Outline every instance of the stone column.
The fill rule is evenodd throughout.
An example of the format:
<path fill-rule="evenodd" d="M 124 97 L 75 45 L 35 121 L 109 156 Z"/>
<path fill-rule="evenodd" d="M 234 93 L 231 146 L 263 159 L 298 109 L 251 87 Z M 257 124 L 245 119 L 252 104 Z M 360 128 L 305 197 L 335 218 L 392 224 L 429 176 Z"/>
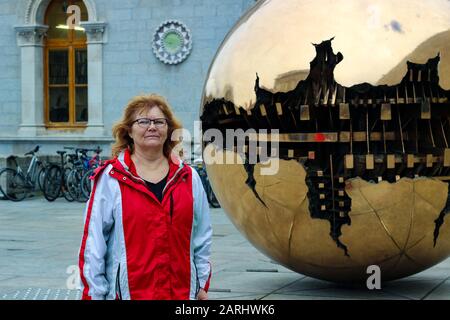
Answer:
<path fill-rule="evenodd" d="M 85 28 L 87 39 L 88 65 L 88 123 L 85 135 L 94 137 L 99 136 L 104 136 L 105 134 L 103 119 L 103 73 L 102 69 L 103 63 L 103 44 L 106 43 L 104 34 L 107 23 L 103 22 L 88 22 L 80 22 L 81 27 Z"/>
<path fill-rule="evenodd" d="M 39 132 L 44 130 L 44 85 L 43 80 L 44 76 L 43 63 L 43 39 L 49 26 L 41 25 L 27 25 L 25 26 L 16 26 L 17 38 L 18 44 L 21 48 L 21 123 L 19 127 L 18 134 L 20 136 L 32 137 L 37 136 Z"/>

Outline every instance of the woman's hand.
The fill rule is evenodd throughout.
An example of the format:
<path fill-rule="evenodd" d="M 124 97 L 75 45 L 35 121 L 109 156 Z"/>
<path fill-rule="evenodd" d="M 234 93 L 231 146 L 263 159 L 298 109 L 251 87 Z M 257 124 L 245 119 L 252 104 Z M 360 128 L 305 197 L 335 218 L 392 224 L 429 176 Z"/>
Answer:
<path fill-rule="evenodd" d="M 198 293 L 197 296 L 197 300 L 208 300 L 208 296 L 206 292 L 203 288 L 200 288 Z"/>

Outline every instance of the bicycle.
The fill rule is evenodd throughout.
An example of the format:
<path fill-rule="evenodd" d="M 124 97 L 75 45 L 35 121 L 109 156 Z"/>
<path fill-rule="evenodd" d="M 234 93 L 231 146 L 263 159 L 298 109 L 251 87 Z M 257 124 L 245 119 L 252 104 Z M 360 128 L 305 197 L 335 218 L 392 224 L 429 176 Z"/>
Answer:
<path fill-rule="evenodd" d="M 84 197 L 88 199 L 90 198 L 92 184 L 91 181 L 91 177 L 94 173 L 97 168 L 103 164 L 103 161 L 100 159 L 99 152 L 98 152 L 91 161 L 92 161 L 91 167 L 83 176 L 80 183 L 81 190 L 83 194 Z"/>
<path fill-rule="evenodd" d="M 11 157 L 16 169 L 10 168 L 3 168 L 0 172 L 0 190 L 4 197 L 12 201 L 18 202 L 23 200 L 32 192 L 36 191 L 37 187 L 41 188 L 42 184 L 42 178 L 44 165 L 39 159 L 36 154 L 39 150 L 40 146 L 36 146 L 32 151 L 26 152 L 24 156 L 31 155 L 32 158 L 26 173 L 26 175 L 18 163 L 16 155 Z"/>
<path fill-rule="evenodd" d="M 207 196 L 208 202 L 212 208 L 221 208 L 220 204 L 217 199 L 209 181 L 206 170 L 203 164 L 203 162 L 196 162 L 194 161 L 193 167 L 198 173 L 202 181 L 203 186 Z"/>
<path fill-rule="evenodd" d="M 86 173 L 90 172 L 100 164 L 100 154 L 102 150 L 98 146 L 97 149 L 76 149 L 81 154 L 78 160 L 74 162 L 74 167 L 70 172 L 67 178 L 66 184 L 69 192 L 75 200 L 80 202 L 84 202 L 88 200 L 90 191 L 88 193 L 82 189 L 86 189 L 86 181 L 84 181 Z M 86 155 L 90 151 L 96 153 L 90 158 Z M 90 188 L 90 183 L 89 186 L 89 190 Z"/>
<path fill-rule="evenodd" d="M 75 200 L 72 196 L 67 189 L 67 177 L 71 170 L 73 164 L 78 158 L 78 153 L 71 154 L 67 154 L 67 151 L 57 151 L 57 154 L 60 155 L 60 165 L 56 164 L 53 164 L 48 167 L 45 174 L 44 183 L 44 196 L 47 200 L 51 202 L 55 200 L 62 194 L 67 201 L 71 202 Z M 69 147 L 63 147 L 66 149 L 72 150 L 75 148 Z"/>

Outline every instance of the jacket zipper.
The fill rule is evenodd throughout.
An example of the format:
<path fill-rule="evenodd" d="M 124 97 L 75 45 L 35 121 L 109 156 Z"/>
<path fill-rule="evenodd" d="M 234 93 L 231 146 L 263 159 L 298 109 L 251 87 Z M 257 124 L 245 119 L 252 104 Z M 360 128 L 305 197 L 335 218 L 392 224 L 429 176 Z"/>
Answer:
<path fill-rule="evenodd" d="M 196 299 L 200 289 L 200 284 L 198 276 L 197 266 L 195 264 L 195 262 L 193 263 L 194 265 L 196 276 L 196 289 L 195 296 L 194 298 Z"/>
<path fill-rule="evenodd" d="M 172 177 L 166 184 L 164 187 L 162 192 L 163 196 L 165 191 L 171 182 L 176 178 L 177 178 L 178 173 L 184 168 L 184 166 L 180 166 L 182 167 L 179 167 Z M 112 169 L 123 174 L 127 174 L 134 178 L 135 179 L 141 181 L 145 186 L 145 182 L 143 179 L 132 174 L 130 171 L 126 170 L 127 173 L 125 173 L 121 170 L 119 170 L 115 168 Z"/>
<path fill-rule="evenodd" d="M 174 204 L 173 195 L 174 194 L 170 193 L 170 206 L 169 210 L 170 214 L 170 221 L 172 224 L 172 221 L 174 209 L 173 210 Z M 177 180 L 174 180 L 174 179 L 180 170 L 181 168 L 174 174 L 174 177 L 168 182 L 163 190 L 163 198 L 164 196 L 164 192 L 169 184 Z M 178 177 L 176 178 L 181 178 L 185 175 L 181 175 L 183 176 Z"/>
<path fill-rule="evenodd" d="M 180 166 L 169 181 L 168 181 L 163 189 L 162 194 L 164 198 L 164 192 L 171 183 L 177 178 L 178 174 L 184 167 L 185 166 L 181 166 L 181 168 Z M 172 223 L 173 211 L 173 197 L 171 193 L 170 195 L 170 220 Z M 128 171 L 128 174 L 132 176 L 134 178 L 141 181 L 145 184 L 145 182 L 142 178 L 134 176 L 131 172 Z M 115 170 L 120 172 L 122 170 L 116 170 L 115 168 Z M 120 264 L 119 267 L 120 269 Z"/>
<path fill-rule="evenodd" d="M 120 300 L 122 300 L 122 297 L 120 285 L 120 264 L 119 262 L 118 269 L 116 279 L 116 294 L 118 293 L 119 299 Z M 117 291 L 118 289 L 118 292 Z"/>
<path fill-rule="evenodd" d="M 164 196 L 164 192 L 166 189 L 170 184 L 177 176 L 180 171 L 184 168 L 184 166 L 180 166 L 182 167 L 179 167 L 170 180 L 168 181 L 163 189 L 162 193 Z"/>

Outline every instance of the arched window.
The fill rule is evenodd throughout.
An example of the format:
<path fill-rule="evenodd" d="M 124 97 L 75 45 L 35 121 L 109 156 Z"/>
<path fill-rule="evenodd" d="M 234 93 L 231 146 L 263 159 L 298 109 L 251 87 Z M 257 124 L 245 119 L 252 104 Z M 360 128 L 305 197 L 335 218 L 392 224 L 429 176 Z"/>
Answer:
<path fill-rule="evenodd" d="M 67 8 L 72 5 L 79 6 L 81 13 L 81 21 L 88 21 L 88 13 L 82 0 L 54 0 L 48 5 L 45 17 L 45 24 L 49 26 L 44 44 L 44 100 L 45 104 L 44 117 L 46 126 L 59 128 L 63 127 L 80 128 L 87 126 L 88 116 L 88 64 L 86 38 L 85 30 L 79 26 L 68 26 L 67 21 L 71 14 L 67 14 Z"/>

